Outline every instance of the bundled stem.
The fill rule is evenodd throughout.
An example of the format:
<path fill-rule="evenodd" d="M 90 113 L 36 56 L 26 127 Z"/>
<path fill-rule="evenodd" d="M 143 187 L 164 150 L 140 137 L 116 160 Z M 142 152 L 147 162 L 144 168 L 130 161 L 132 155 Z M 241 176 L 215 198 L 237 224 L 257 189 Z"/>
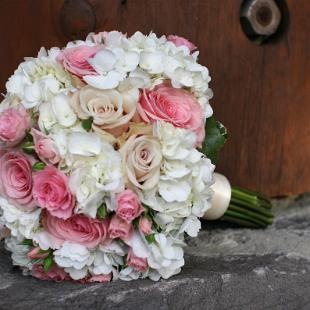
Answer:
<path fill-rule="evenodd" d="M 254 192 L 236 187 L 232 187 L 232 193 L 231 200 L 229 206 L 227 210 L 221 218 L 221 220 L 234 223 L 242 226 L 256 228 L 264 228 L 272 224 L 273 220 L 273 215 L 271 211 L 272 205 L 269 199 L 259 193 Z"/>

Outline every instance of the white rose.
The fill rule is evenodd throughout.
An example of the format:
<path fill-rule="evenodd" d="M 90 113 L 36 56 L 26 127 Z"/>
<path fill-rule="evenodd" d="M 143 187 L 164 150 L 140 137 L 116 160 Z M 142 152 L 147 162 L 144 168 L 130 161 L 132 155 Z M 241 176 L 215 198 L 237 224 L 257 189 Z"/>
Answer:
<path fill-rule="evenodd" d="M 79 244 L 71 243 L 66 241 L 60 249 L 54 251 L 54 258 L 56 263 L 61 267 L 65 268 L 65 271 L 69 273 L 72 278 L 76 280 L 81 279 L 85 277 L 88 271 L 88 267 L 92 264 L 93 260 L 93 256 L 85 246 Z"/>
<path fill-rule="evenodd" d="M 162 158 L 161 147 L 156 137 L 145 135 L 140 136 L 131 136 L 122 147 L 120 150 L 122 157 L 125 172 L 129 182 L 135 186 L 143 190 L 147 190 L 152 188 L 157 185 L 159 179 L 160 171 L 160 167 Z"/>
<path fill-rule="evenodd" d="M 133 117 L 136 111 L 136 106 L 139 99 L 139 93 L 138 89 L 128 92 L 121 93 L 116 90 L 103 90 L 95 89 L 89 86 L 87 86 L 74 94 L 71 100 L 72 106 L 80 118 L 83 119 L 93 118 L 93 129 L 99 133 L 103 130 L 110 130 L 127 124 Z"/>
<path fill-rule="evenodd" d="M 182 247 L 184 244 L 179 240 L 174 239 L 171 237 L 167 237 L 163 234 L 155 234 L 155 241 L 149 245 L 151 250 L 150 256 L 148 258 L 148 265 L 152 268 L 156 270 L 164 279 L 166 279 L 180 272 L 181 268 L 184 264 L 184 253 Z"/>
<path fill-rule="evenodd" d="M 1 222 L 5 224 L 5 226 L 11 230 L 11 235 L 15 237 L 20 241 L 24 239 L 32 239 L 35 231 L 39 226 L 39 224 L 41 209 L 37 209 L 31 212 L 25 212 L 19 209 L 12 205 L 4 198 L 0 197 L 0 206 L 2 209 L 3 213 L 1 218 Z"/>

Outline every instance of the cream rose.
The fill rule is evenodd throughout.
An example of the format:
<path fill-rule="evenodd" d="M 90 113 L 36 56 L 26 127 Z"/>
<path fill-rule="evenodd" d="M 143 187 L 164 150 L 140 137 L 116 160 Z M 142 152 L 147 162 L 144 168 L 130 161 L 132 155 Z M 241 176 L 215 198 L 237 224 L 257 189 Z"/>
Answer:
<path fill-rule="evenodd" d="M 103 131 L 112 131 L 125 125 L 132 119 L 136 111 L 137 103 L 139 99 L 139 92 L 136 88 L 126 93 L 122 93 L 114 89 L 112 90 L 101 90 L 86 86 L 72 96 L 71 102 L 72 106 L 80 118 L 83 119 L 93 118 L 93 128 L 97 133 L 101 133 Z"/>
<path fill-rule="evenodd" d="M 147 190 L 152 188 L 159 182 L 160 168 L 162 159 L 162 155 L 161 148 L 159 141 L 155 137 L 147 135 L 137 136 L 136 135 L 130 137 L 123 146 L 120 151 L 122 155 L 122 158 L 125 172 L 129 182 L 133 185 L 143 190 Z"/>

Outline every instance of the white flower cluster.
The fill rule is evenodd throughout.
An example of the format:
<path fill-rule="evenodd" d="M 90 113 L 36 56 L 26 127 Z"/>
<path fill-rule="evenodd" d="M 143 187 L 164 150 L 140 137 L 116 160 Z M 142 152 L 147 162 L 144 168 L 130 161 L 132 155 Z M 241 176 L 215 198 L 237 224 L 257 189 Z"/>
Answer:
<path fill-rule="evenodd" d="M 213 114 L 209 103 L 212 93 L 208 85 L 210 78 L 208 69 L 197 62 L 198 52 L 193 52 L 189 46 L 170 40 L 165 36 L 159 38 L 153 33 L 146 36 L 139 32 L 129 37 L 116 31 L 89 35 L 85 41 L 70 42 L 65 49 L 53 48 L 48 51 L 41 49 L 37 58 L 26 58 L 7 82 L 7 94 L 4 107 L 0 112 L 0 124 L 2 120 L 1 113 L 17 107 L 25 109 L 31 120 L 21 144 L 13 145 L 22 152 L 27 151 L 23 160 L 31 163 L 33 172 L 16 183 L 31 179 L 22 189 L 32 187 L 33 208 L 28 209 L 18 205 L 21 189 L 12 181 L 4 190 L 0 179 L 0 208 L 2 212 L 0 222 L 11 230 L 11 235 L 6 241 L 7 248 L 12 252 L 14 263 L 31 270 L 35 264 L 46 264 L 46 258 L 51 258 L 55 266 L 73 280 L 94 281 L 110 275 L 114 279 L 129 280 L 148 277 L 152 279 L 167 278 L 178 273 L 184 264 L 184 233 L 195 238 L 201 227 L 199 219 L 210 207 L 214 166 L 197 148 L 203 140 L 205 120 Z M 11 144 L 0 153 L 9 154 L 14 151 Z M 1 175 L 6 175 L 5 166 L 0 164 Z M 15 136 L 11 133 L 6 133 L 10 138 L 14 143 Z M 25 246 L 24 240 L 33 242 Z M 38 254 L 32 254 L 40 247 Z M 3 135 L 0 129 L 0 141 Z"/>

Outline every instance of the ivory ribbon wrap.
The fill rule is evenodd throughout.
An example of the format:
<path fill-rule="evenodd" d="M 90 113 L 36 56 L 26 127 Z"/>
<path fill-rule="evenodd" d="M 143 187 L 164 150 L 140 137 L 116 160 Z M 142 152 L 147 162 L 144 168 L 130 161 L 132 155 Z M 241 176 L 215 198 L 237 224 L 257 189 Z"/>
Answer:
<path fill-rule="evenodd" d="M 227 209 L 229 205 L 231 198 L 231 186 L 227 178 L 223 175 L 218 173 L 214 173 L 214 176 L 215 182 L 212 186 L 213 192 L 214 190 L 214 195 L 212 199 L 212 207 L 204 214 L 203 218 L 207 220 L 214 220 L 218 219 L 223 216 Z"/>

